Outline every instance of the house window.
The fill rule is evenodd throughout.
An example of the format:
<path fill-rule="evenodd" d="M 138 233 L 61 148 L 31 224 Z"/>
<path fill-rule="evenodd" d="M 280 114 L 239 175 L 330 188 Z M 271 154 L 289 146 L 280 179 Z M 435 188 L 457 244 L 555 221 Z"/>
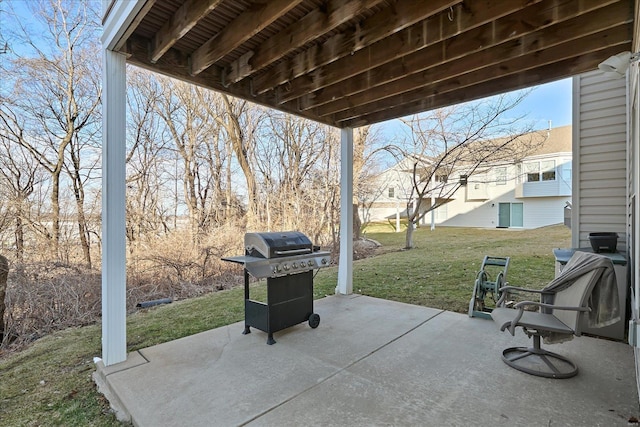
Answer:
<path fill-rule="evenodd" d="M 540 175 L 539 170 L 540 164 L 537 162 L 533 163 L 528 163 L 525 165 L 526 181 L 527 182 L 535 182 L 540 181 Z"/>
<path fill-rule="evenodd" d="M 446 174 L 436 174 L 435 179 L 436 182 L 447 183 L 448 177 Z"/>
<path fill-rule="evenodd" d="M 555 160 L 545 160 L 547 161 L 533 162 L 529 162 L 525 164 L 526 182 L 552 181 L 556 181 Z"/>
<path fill-rule="evenodd" d="M 395 196 L 395 194 L 394 187 L 389 187 L 388 190 L 388 197 L 390 198 L 394 198 Z"/>
<path fill-rule="evenodd" d="M 542 181 L 556 181 L 555 160 L 548 160 L 546 161 L 542 161 L 541 163 Z"/>
<path fill-rule="evenodd" d="M 499 185 L 506 185 L 506 181 L 507 173 L 506 167 L 499 167 L 498 169 L 497 167 L 495 171 L 496 175 L 496 184 Z"/>

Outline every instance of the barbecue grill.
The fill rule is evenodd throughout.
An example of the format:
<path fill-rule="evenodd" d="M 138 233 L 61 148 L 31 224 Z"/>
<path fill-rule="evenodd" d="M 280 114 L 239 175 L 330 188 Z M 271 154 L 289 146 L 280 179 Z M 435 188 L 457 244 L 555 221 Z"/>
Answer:
<path fill-rule="evenodd" d="M 306 321 L 315 329 L 320 323 L 320 316 L 313 312 L 313 269 L 329 266 L 330 253 L 312 245 L 308 237 L 298 231 L 287 231 L 277 232 L 246 233 L 244 239 L 245 255 L 221 258 L 226 261 L 243 264 L 244 270 L 245 325 L 243 334 L 251 333 L 250 326 L 268 333 L 267 345 L 275 344 L 273 333 Z M 250 299 L 249 276 L 259 279 L 266 279 L 267 289 L 267 298 L 266 303 Z"/>

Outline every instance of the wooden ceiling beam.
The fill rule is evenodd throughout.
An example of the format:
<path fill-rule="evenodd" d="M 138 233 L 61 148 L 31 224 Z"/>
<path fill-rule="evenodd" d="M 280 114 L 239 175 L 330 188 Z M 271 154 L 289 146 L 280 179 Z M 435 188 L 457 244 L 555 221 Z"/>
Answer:
<path fill-rule="evenodd" d="M 220 4 L 224 0 L 187 0 L 164 24 L 155 35 L 152 40 L 150 59 L 154 63 L 170 48 L 180 39 L 190 31 L 201 19 L 205 17 Z"/>
<path fill-rule="evenodd" d="M 351 28 L 328 39 L 320 45 L 316 45 L 290 59 L 284 61 L 266 72 L 256 75 L 253 79 L 253 85 L 256 93 L 264 93 L 297 77 L 303 76 L 316 69 L 344 57 L 349 56 L 362 49 L 411 25 L 461 2 L 463 0 L 434 0 L 428 1 L 400 0 L 391 7 L 365 20 L 355 28 Z"/>
<path fill-rule="evenodd" d="M 269 0 L 264 2 L 254 4 L 230 23 L 220 32 L 206 42 L 191 55 L 191 74 L 197 75 L 235 49 L 302 2 L 302 0 Z"/>
<path fill-rule="evenodd" d="M 296 104 L 302 109 L 317 107 L 330 102 L 335 106 L 322 109 L 328 114 L 363 102 L 353 103 L 344 98 L 378 86 L 390 84 L 397 80 L 405 81 L 422 78 L 411 74 L 419 73 L 436 66 L 443 78 L 447 78 L 450 71 L 445 65 L 468 55 L 475 55 L 494 46 L 513 40 L 515 50 L 524 55 L 524 49 L 539 48 L 541 41 L 546 47 L 552 44 L 548 38 L 542 39 L 542 34 L 555 25 L 554 39 L 557 44 L 570 38 L 585 35 L 586 29 L 571 27 L 565 30 L 564 23 L 581 16 L 597 16 L 596 20 L 591 22 L 585 17 L 580 22 L 588 26 L 592 33 L 606 26 L 600 23 L 601 18 L 596 14 L 605 13 L 607 18 L 619 13 L 624 4 L 619 2 L 602 9 L 593 9 L 594 5 L 582 5 L 578 2 L 567 2 L 554 9 L 550 6 L 553 0 L 546 1 L 520 10 L 512 14 L 470 29 L 455 38 L 440 40 L 421 51 L 411 53 L 401 58 L 354 76 L 347 81 L 335 79 L 341 82 L 314 92 L 307 90 Z M 343 75 L 353 74 L 354 69 L 361 69 L 357 62 L 341 71 L 335 70 Z M 481 61 L 476 61 L 474 67 L 482 67 Z M 284 97 L 280 94 L 278 100 Z"/>
<path fill-rule="evenodd" d="M 595 69 L 602 59 L 619 52 L 623 49 L 630 49 L 630 42 L 623 45 L 610 46 L 604 49 L 586 54 L 568 58 L 562 61 L 546 65 L 526 73 L 519 73 L 504 77 L 498 76 L 493 80 L 482 83 L 472 87 L 466 87 L 455 91 L 442 94 L 433 95 L 415 102 L 397 105 L 391 105 L 385 110 L 363 115 L 347 120 L 334 123 L 339 127 L 358 127 L 419 113 L 491 96 L 510 91 L 517 90 L 554 81 Z"/>
<path fill-rule="evenodd" d="M 456 59 L 450 60 L 446 46 L 435 46 L 430 55 L 425 54 L 423 58 L 425 62 L 431 60 L 430 66 L 420 71 L 422 66 L 415 67 L 416 73 L 397 79 L 392 78 L 402 71 L 401 66 L 407 63 L 398 64 L 395 70 L 376 70 L 376 76 L 369 75 L 352 79 L 341 86 L 341 93 L 352 91 L 353 95 L 343 97 L 332 102 L 323 101 L 331 99 L 332 93 L 319 93 L 311 102 L 319 105 L 316 109 L 316 113 L 323 116 L 358 107 L 360 108 L 369 103 L 408 92 L 425 85 L 432 87 L 440 82 L 457 76 L 470 75 L 489 66 L 526 55 L 529 49 L 541 50 L 550 48 L 556 45 L 567 46 L 568 52 L 572 49 L 566 42 L 584 38 L 601 30 L 620 26 L 623 33 L 628 26 L 628 20 L 620 18 L 619 7 L 613 5 L 607 8 L 589 13 L 570 20 L 559 23 L 552 27 L 509 40 L 496 40 L 497 44 L 493 43 L 487 45 L 487 48 L 480 51 L 466 54 L 455 51 L 455 46 L 451 45 L 451 56 Z M 389 76 L 388 80 L 384 82 L 384 76 Z M 586 43 L 587 39 L 580 42 L 580 45 Z M 601 42 L 607 43 L 606 36 Z M 304 109 L 304 102 L 299 105 Z M 619 32 L 615 35 L 625 35 Z M 370 95 L 375 91 L 375 97 Z"/>
<path fill-rule="evenodd" d="M 242 82 L 225 88 L 220 84 L 222 71 L 219 67 L 212 66 L 195 76 L 191 74 L 188 55 L 171 47 L 156 63 L 151 62 L 149 52 L 150 40 L 137 36 L 132 36 L 127 43 L 127 62 L 138 67 L 200 86 L 204 88 L 224 93 L 271 108 L 276 103 L 269 93 L 261 96 L 251 96 L 249 83 Z M 335 124 L 313 116 L 308 112 L 287 108 L 282 109 L 283 111 L 319 122 L 331 125 Z"/>
<path fill-rule="evenodd" d="M 232 62 L 226 71 L 225 82 L 230 83 L 235 83 L 244 78 L 249 76 L 283 57 L 287 54 L 320 36 L 333 30 L 343 23 L 347 22 L 363 10 L 367 10 L 381 3 L 384 0 L 331 0 L 321 8 L 316 8 L 286 29 L 278 33 L 263 43 L 256 49 L 246 53 L 236 60 Z"/>
<path fill-rule="evenodd" d="M 491 3 L 492 7 L 475 2 L 455 8 L 453 21 L 449 19 L 449 13 L 443 13 L 420 22 L 361 51 L 326 66 L 309 75 L 297 78 L 278 88 L 278 98 L 283 103 L 302 97 L 308 99 L 308 94 L 318 91 L 332 84 L 338 83 L 370 70 L 388 63 L 402 63 L 405 57 L 412 54 L 420 55 L 422 50 L 440 42 L 457 36 L 483 25 L 488 27 L 489 37 L 492 37 L 493 22 L 496 18 L 516 12 L 532 2 L 529 1 L 499 0 Z M 486 37 L 477 40 L 473 39 L 467 41 L 469 45 L 480 45 L 486 41 Z M 538 8 L 548 9 L 555 0 L 545 0 Z M 301 108 L 308 108 L 312 105 L 301 101 Z M 517 27 L 513 30 L 523 30 Z M 542 3 L 538 0 L 533 3 Z"/>
<path fill-rule="evenodd" d="M 585 56 L 594 51 L 600 51 L 611 45 L 622 46 L 631 41 L 628 34 L 628 25 L 621 25 L 614 29 L 592 34 L 581 39 L 575 39 L 547 48 L 530 52 L 525 55 L 513 54 L 511 46 L 500 46 L 483 56 L 479 59 L 496 58 L 484 64 L 481 60 L 475 67 L 467 72 L 462 71 L 468 66 L 473 66 L 467 58 L 455 62 L 451 65 L 456 68 L 454 77 L 434 81 L 427 78 L 415 83 L 413 87 L 396 96 L 377 98 L 370 102 L 353 107 L 332 115 L 332 121 L 340 122 L 348 120 L 358 116 L 384 110 L 390 105 L 410 104 L 435 95 L 440 95 L 476 86 L 485 82 L 494 80 L 496 76 L 506 77 L 515 74 L 521 74 L 556 62 L 560 62 L 566 58 L 580 55 Z M 324 116 L 317 109 L 314 114 Z"/>

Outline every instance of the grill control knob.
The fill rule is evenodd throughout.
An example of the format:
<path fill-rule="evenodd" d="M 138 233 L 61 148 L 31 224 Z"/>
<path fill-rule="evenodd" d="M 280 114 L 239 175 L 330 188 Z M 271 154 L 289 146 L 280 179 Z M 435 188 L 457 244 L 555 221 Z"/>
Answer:
<path fill-rule="evenodd" d="M 288 271 L 290 268 L 288 264 L 286 263 L 282 265 L 284 266 L 283 267 L 285 271 Z"/>
<path fill-rule="evenodd" d="M 307 267 L 306 266 L 306 262 L 305 261 L 301 261 L 300 263 L 300 267 L 303 268 Z"/>
<path fill-rule="evenodd" d="M 311 267 L 313 267 L 315 263 L 314 260 L 309 260 L 308 262 L 308 266 Z"/>
<path fill-rule="evenodd" d="M 325 265 L 327 264 L 327 260 L 324 258 L 322 258 L 321 261 L 322 264 Z"/>
<path fill-rule="evenodd" d="M 298 266 L 296 262 L 293 262 L 292 264 L 292 268 L 294 269 L 298 268 Z"/>

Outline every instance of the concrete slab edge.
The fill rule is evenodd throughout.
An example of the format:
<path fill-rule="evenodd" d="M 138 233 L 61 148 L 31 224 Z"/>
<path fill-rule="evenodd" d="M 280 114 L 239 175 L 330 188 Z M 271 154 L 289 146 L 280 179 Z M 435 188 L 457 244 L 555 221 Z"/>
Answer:
<path fill-rule="evenodd" d="M 96 371 L 92 374 L 92 378 L 96 385 L 98 392 L 102 394 L 107 400 L 113 413 L 114 413 L 118 421 L 125 423 L 131 422 L 131 416 L 125 406 L 111 388 L 104 370 L 104 365 L 102 361 L 98 362 Z"/>
<path fill-rule="evenodd" d="M 126 361 L 112 366 L 105 366 L 102 360 L 96 361 L 96 371 L 92 374 L 92 378 L 96 384 L 98 392 L 102 394 L 108 401 L 111 409 L 119 421 L 125 423 L 131 423 L 132 419 L 131 415 L 124 404 L 120 399 L 117 394 L 112 388 L 108 378 L 109 375 L 129 369 L 150 362 L 138 351 L 129 354 Z"/>

